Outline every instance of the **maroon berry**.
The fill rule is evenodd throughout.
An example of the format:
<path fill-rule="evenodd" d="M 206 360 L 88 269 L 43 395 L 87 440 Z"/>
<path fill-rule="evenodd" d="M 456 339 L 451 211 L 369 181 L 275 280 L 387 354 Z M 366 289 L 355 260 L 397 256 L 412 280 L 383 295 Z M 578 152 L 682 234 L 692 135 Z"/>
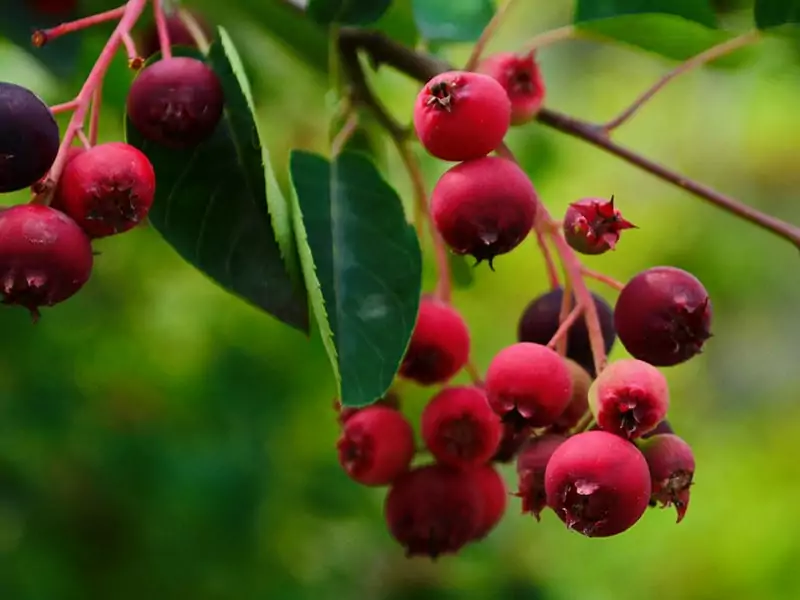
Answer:
<path fill-rule="evenodd" d="M 415 103 L 413 119 L 416 132 L 422 144 L 431 155 L 446 161 L 462 161 L 486 156 L 500 145 L 510 126 L 511 112 L 511 103 L 503 87 L 493 78 L 483 74 L 468 72 L 452 71 L 440 74 L 428 81 L 418 95 Z"/>
<path fill-rule="evenodd" d="M 430 385 L 436 383 L 444 383 L 461 370 L 468 361 L 470 350 L 470 338 L 467 326 L 460 314 L 450 305 L 434 298 L 425 296 L 421 300 L 416 324 L 407 350 L 399 371 L 400 376 L 424 385 Z"/>
<path fill-rule="evenodd" d="M 93 238 L 100 238 L 128 231 L 143 221 L 153 203 L 155 191 L 155 172 L 148 158 L 133 146 L 120 142 L 111 142 L 96 146 L 84 152 L 78 152 L 66 165 L 53 200 L 53 206 L 69 215 Z"/>
<path fill-rule="evenodd" d="M 550 427 L 550 430 L 554 432 L 567 432 L 578 424 L 589 411 L 588 393 L 592 383 L 592 379 L 585 369 L 570 359 L 564 359 L 570 372 L 572 383 L 572 391 L 571 398 L 566 408 Z"/>
<path fill-rule="evenodd" d="M 443 174 L 432 191 L 431 214 L 437 228 L 446 242 L 456 254 L 471 254 L 480 262 L 487 259 L 491 267 L 494 256 L 509 252 L 521 243 L 531 230 L 537 210 L 538 200 L 534 187 L 524 172 L 513 161 L 499 157 L 484 157 L 456 165 Z"/>
<path fill-rule="evenodd" d="M 522 514 L 531 513 L 539 522 L 541 512 L 547 507 L 547 496 L 545 488 L 545 473 L 547 465 L 553 453 L 567 439 L 563 436 L 554 434 L 547 434 L 531 439 L 524 445 L 519 454 L 517 460 L 518 490 L 516 495 L 522 499 Z"/>
<path fill-rule="evenodd" d="M 355 407 L 343 406 L 339 398 L 335 398 L 333 402 L 333 407 L 337 414 L 339 424 L 342 425 L 351 417 L 362 410 L 370 407 Z M 398 394 L 390 390 L 384 397 L 378 400 L 370 406 L 383 406 L 397 410 L 400 410 L 400 399 Z"/>
<path fill-rule="evenodd" d="M 640 447 L 649 467 L 652 484 L 652 501 L 661 503 L 663 508 L 673 504 L 676 508 L 678 524 L 683 519 L 688 508 L 690 497 L 690 488 L 693 482 L 695 467 L 695 459 L 690 446 L 681 438 L 673 434 L 658 434 L 642 442 Z"/>
<path fill-rule="evenodd" d="M 217 76 L 209 66 L 196 58 L 176 57 L 157 61 L 141 71 L 131 86 L 127 101 L 127 111 L 131 121 L 144 138 L 170 148 L 185 148 L 197 145 L 212 135 L 221 117 L 224 103 L 223 89 Z"/>
<path fill-rule="evenodd" d="M 352 479 L 364 485 L 377 486 L 389 484 L 408 469 L 415 453 L 413 430 L 407 420 L 399 411 L 384 406 L 371 406 L 361 410 L 346 421 L 337 445 L 340 464 Z"/>
<path fill-rule="evenodd" d="M 563 358 L 556 352 L 542 345 L 523 342 L 512 345 L 502 350 L 494 357 L 487 371 L 485 384 L 490 404 L 495 412 L 505 419 L 517 419 L 534 427 L 547 426 L 554 422 L 565 409 L 570 401 L 572 390 L 572 384 L 570 372 Z"/>
<path fill-rule="evenodd" d="M 529 425 L 516 419 L 512 413 L 511 418 L 501 420 L 502 426 L 502 432 L 500 441 L 496 452 L 492 459 L 493 462 L 507 463 L 514 459 L 523 445 L 531 436 L 533 428 Z"/>
<path fill-rule="evenodd" d="M 182 19 L 177 15 L 171 15 L 166 18 L 166 25 L 171 47 L 180 46 L 184 46 L 192 48 L 198 47 L 196 41 Z M 139 49 L 143 57 L 147 58 L 154 54 L 160 50 L 160 44 L 157 30 L 155 23 L 151 23 L 141 37 L 139 44 Z M 210 40 L 213 36 L 213 30 L 202 16 L 194 11 L 189 11 L 195 20 L 205 36 Z"/>
<path fill-rule="evenodd" d="M 478 71 L 490 76 L 499 82 L 506 92 L 511 102 L 511 125 L 519 125 L 529 122 L 538 112 L 542 106 L 545 95 L 545 85 L 533 51 L 523 54 L 517 54 L 510 52 L 501 52 L 488 57 L 479 64 Z"/>
<path fill-rule="evenodd" d="M 505 483 L 499 472 L 490 465 L 482 465 L 469 472 L 474 482 L 474 486 L 482 500 L 483 508 L 483 518 L 474 537 L 475 540 L 483 539 L 495 528 L 502 518 L 507 508 L 509 494 Z"/>
<path fill-rule="evenodd" d="M 460 386 L 446 388 L 442 390 L 429 401 L 422 414 L 421 421 L 421 430 L 423 439 L 428 449 L 439 462 L 456 467 L 476 467 L 489 460 L 497 450 L 502 435 L 500 420 L 489 405 L 485 392 L 477 387 Z"/>
<path fill-rule="evenodd" d="M 589 537 L 606 537 L 618 534 L 630 528 L 639 520 L 647 508 L 651 492 L 650 474 L 645 458 L 633 443 L 613 434 L 603 431 L 588 431 L 571 437 L 556 449 L 546 467 L 545 484 L 548 504 L 568 527 Z"/>
<path fill-rule="evenodd" d="M 17 305 L 27 308 L 36 320 L 39 316 L 38 307 L 56 305 L 73 296 L 90 279 L 93 263 L 93 253 L 89 239 L 74 221 L 62 213 L 48 206 L 27 204 L 10 207 L 0 212 L 0 295 L 4 304 Z"/>
<path fill-rule="evenodd" d="M 674 267 L 663 266 L 649 269 L 638 274 L 627 283 L 619 295 L 615 309 L 614 322 L 621 342 L 632 356 L 656 366 L 672 366 L 686 361 L 701 352 L 706 341 L 711 337 L 710 328 L 712 316 L 712 307 L 708 294 L 700 281 L 688 272 Z"/>
<path fill-rule="evenodd" d="M 589 255 L 596 255 L 614 249 L 620 237 L 620 231 L 637 227 L 624 219 L 619 210 L 614 207 L 614 196 L 608 201 L 597 198 L 587 198 L 571 204 L 566 213 L 563 224 L 565 238 L 571 247 L 578 252 Z"/>
<path fill-rule="evenodd" d="M 667 419 L 664 419 L 653 429 L 643 434 L 641 437 L 643 440 L 661 434 L 673 434 L 674 431 L 670 423 Z"/>
<path fill-rule="evenodd" d="M 434 558 L 444 554 L 454 554 L 480 533 L 486 522 L 484 502 L 470 472 L 459 470 L 440 463 L 416 468 L 399 477 L 390 488 L 385 501 L 385 516 L 390 533 L 405 548 L 407 556 L 425 555 Z"/>

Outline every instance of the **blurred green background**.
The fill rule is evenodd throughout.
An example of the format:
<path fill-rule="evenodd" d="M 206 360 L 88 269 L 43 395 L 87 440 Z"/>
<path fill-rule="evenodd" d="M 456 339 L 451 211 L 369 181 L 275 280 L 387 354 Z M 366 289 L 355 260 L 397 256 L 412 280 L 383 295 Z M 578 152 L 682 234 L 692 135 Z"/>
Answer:
<path fill-rule="evenodd" d="M 698 467 L 691 508 L 679 527 L 672 510 L 651 510 L 631 531 L 612 539 L 588 539 L 568 532 L 551 512 L 540 523 L 521 515 L 515 498 L 499 528 L 485 542 L 438 561 L 406 560 L 385 529 L 382 513 L 383 490 L 358 487 L 341 472 L 335 456 L 334 384 L 321 343 L 303 337 L 220 290 L 185 263 L 148 227 L 101 243 L 93 279 L 78 296 L 45 314 L 36 327 L 21 308 L 0 309 L 0 596 L 3 600 L 432 599 L 797 599 L 800 595 L 800 518 L 796 515 L 800 486 L 800 410 L 798 254 L 790 245 L 582 143 L 534 124 L 511 133 L 509 140 L 549 208 L 558 215 L 577 197 L 615 195 L 626 216 L 641 228 L 626 234 L 618 252 L 586 259 L 586 265 L 624 280 L 650 265 L 672 264 L 692 271 L 706 284 L 715 307 L 714 336 L 701 358 L 665 371 L 672 386 L 672 424 L 695 449 Z M 796 44 L 768 39 L 736 69 L 702 69 L 673 83 L 617 134 L 619 140 L 647 155 L 789 221 L 800 222 L 800 60 Z M 332 101 L 327 78 L 282 41 L 291 37 L 305 55 L 324 56 L 325 46 L 277 8 L 277 0 L 186 1 L 229 29 L 246 59 L 263 128 L 280 172 L 292 147 L 327 152 Z M 550 106 L 595 121 L 612 117 L 673 64 L 630 48 L 586 42 L 565 42 L 540 51 Z M 515 340 L 516 320 L 526 303 L 546 288 L 542 260 L 532 240 L 496 263 L 497 273 L 478 267 L 475 286 L 454 295 L 472 330 L 475 362 L 484 370 L 496 351 Z M 52 104 L 73 98 L 110 30 L 103 25 L 82 38 L 77 73 L 56 79 L 28 52 L 0 38 L 0 78 L 30 87 Z M 569 2 L 521 1 L 490 47 L 513 51 L 533 35 L 569 22 Z M 120 139 L 124 95 L 132 77 L 120 58 L 107 79 L 101 139 Z M 393 112 L 407 121 L 418 84 L 383 69 L 375 84 Z M 387 146 L 383 171 L 408 201 L 411 189 L 396 157 Z M 416 418 L 430 392 L 405 384 L 401 389 L 408 413 Z M 420 154 L 431 186 L 446 167 Z M 733 29 L 745 28 L 748 15 L 734 11 L 723 16 Z M 465 61 L 470 49 L 462 44 L 445 52 L 456 63 Z M 426 287 L 433 284 L 433 266 L 426 263 Z M 23 193 L 3 198 L 11 204 L 27 200 Z M 510 487 L 516 486 L 512 466 L 505 470 Z M 746 0 L 719 4 L 747 9 Z M 110 5 L 96 0 L 87 9 Z M 611 358 L 625 356 L 618 345 Z"/>

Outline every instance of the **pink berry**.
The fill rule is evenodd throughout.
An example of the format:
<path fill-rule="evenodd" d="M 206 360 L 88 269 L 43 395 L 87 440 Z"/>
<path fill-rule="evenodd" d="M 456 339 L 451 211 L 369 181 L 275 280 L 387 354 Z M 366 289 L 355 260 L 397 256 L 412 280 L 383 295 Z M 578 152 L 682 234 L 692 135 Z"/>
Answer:
<path fill-rule="evenodd" d="M 357 407 L 343 406 L 339 398 L 335 398 L 333 402 L 333 407 L 337 414 L 339 424 L 342 425 L 352 416 L 368 407 Z M 397 393 L 389 391 L 384 397 L 376 401 L 372 406 L 383 406 L 397 410 L 400 410 L 400 399 Z"/>
<path fill-rule="evenodd" d="M 632 356 L 656 366 L 672 366 L 686 361 L 701 352 L 706 341 L 711 337 L 710 328 L 712 316 L 712 307 L 708 294 L 700 281 L 690 273 L 674 267 L 663 266 L 648 269 L 638 274 L 627 283 L 619 295 L 615 308 L 614 319 L 620 341 Z"/>
<path fill-rule="evenodd" d="M 415 453 L 413 430 L 408 422 L 400 412 L 391 408 L 374 405 L 361 410 L 346 421 L 337 444 L 339 460 L 346 473 L 354 480 L 364 485 L 377 486 L 389 484 L 408 469 Z"/>
<path fill-rule="evenodd" d="M 587 198 L 571 204 L 568 209 L 565 216 L 563 226 L 565 238 L 571 247 L 578 252 L 589 255 L 596 255 L 614 249 L 620 237 L 620 231 L 637 227 L 624 219 L 619 210 L 614 207 L 614 196 L 608 201 L 598 198 Z"/>
<path fill-rule="evenodd" d="M 456 165 L 443 174 L 434 188 L 431 199 L 431 214 L 437 228 L 445 241 L 456 254 L 471 254 L 480 262 L 487 259 L 491 267 L 494 257 L 511 251 L 524 240 L 532 228 L 538 205 L 538 199 L 535 189 L 527 176 L 517 164 L 510 160 L 499 157 L 484 157 Z"/>
<path fill-rule="evenodd" d="M 413 119 L 416 132 L 422 144 L 431 155 L 446 161 L 462 161 L 486 156 L 500 145 L 510 126 L 511 112 L 511 103 L 503 87 L 493 78 L 483 74 L 468 72 L 452 71 L 440 74 L 428 81 L 418 95 L 415 103 Z"/>
<path fill-rule="evenodd" d="M 492 361 L 487 371 L 485 383 L 490 405 L 504 420 L 517 419 L 535 427 L 547 426 L 554 422 L 566 408 L 571 398 L 572 390 L 572 379 L 568 368 L 564 360 L 559 354 L 543 345 L 521 342 L 507 347 L 499 352 Z"/>
<path fill-rule="evenodd" d="M 556 449 L 567 439 L 563 436 L 554 434 L 547 434 L 530 439 L 522 448 L 517 458 L 518 490 L 516 495 L 522 499 L 522 514 L 531 513 L 539 522 L 541 512 L 547 507 L 547 496 L 545 488 L 545 473 L 547 465 Z"/>
<path fill-rule="evenodd" d="M 565 362 L 570 372 L 572 383 L 572 391 L 571 398 L 566 408 L 550 427 L 551 432 L 567 432 L 578 424 L 589 411 L 588 393 L 592 384 L 592 380 L 588 372 L 576 362 L 570 359 L 565 359 Z"/>
<path fill-rule="evenodd" d="M 533 52 L 522 54 L 517 54 L 509 52 L 501 52 L 488 57 L 481 62 L 478 68 L 479 72 L 489 75 L 499 82 L 506 92 L 511 102 L 511 125 L 520 125 L 528 122 L 533 119 L 542 106 L 545 95 L 545 84 Z"/>
<path fill-rule="evenodd" d="M 690 446 L 681 438 L 673 434 L 659 434 L 641 442 L 640 448 L 647 462 L 650 472 L 652 484 L 652 501 L 661 503 L 663 508 L 674 504 L 677 514 L 677 523 L 681 522 L 688 508 L 690 497 L 690 488 L 693 482 L 695 467 L 695 459 Z"/>
<path fill-rule="evenodd" d="M 474 539 L 478 540 L 484 538 L 495 528 L 502 518 L 507 508 L 509 493 L 503 478 L 495 468 L 488 464 L 480 466 L 468 472 L 474 482 L 474 486 L 482 500 L 483 508 L 481 523 L 478 527 Z"/>
<path fill-rule="evenodd" d="M 502 421 L 502 432 L 500 442 L 497 450 L 495 454 L 492 458 L 493 462 L 507 463 L 515 458 L 523 445 L 532 435 L 533 429 L 530 425 L 513 418 Z"/>

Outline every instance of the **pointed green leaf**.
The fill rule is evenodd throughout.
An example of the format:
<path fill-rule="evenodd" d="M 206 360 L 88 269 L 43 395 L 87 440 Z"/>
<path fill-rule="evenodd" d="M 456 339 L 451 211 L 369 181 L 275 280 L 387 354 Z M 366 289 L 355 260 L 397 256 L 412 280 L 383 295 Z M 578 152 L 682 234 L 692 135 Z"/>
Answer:
<path fill-rule="evenodd" d="M 574 21 L 580 23 L 626 15 L 653 14 L 671 15 L 712 28 L 717 28 L 717 17 L 708 0 L 577 0 Z"/>
<path fill-rule="evenodd" d="M 378 20 L 387 10 L 391 4 L 391 0 L 310 0 L 306 9 L 308 16 L 318 23 L 325 25 L 333 23 L 348 25 L 368 25 Z"/>
<path fill-rule="evenodd" d="M 755 0 L 754 10 L 756 25 L 761 29 L 767 29 L 781 27 L 787 25 L 800 25 L 800 0 Z"/>
<path fill-rule="evenodd" d="M 421 36 L 428 41 L 439 42 L 469 42 L 477 40 L 485 27 L 493 17 L 495 10 L 492 0 L 412 0 L 414 15 Z"/>

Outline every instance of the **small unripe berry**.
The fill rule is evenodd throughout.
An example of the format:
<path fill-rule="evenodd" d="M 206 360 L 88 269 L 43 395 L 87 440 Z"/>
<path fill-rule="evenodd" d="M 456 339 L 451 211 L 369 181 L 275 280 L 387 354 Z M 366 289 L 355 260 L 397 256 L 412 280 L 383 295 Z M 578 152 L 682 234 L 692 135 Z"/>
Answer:
<path fill-rule="evenodd" d="M 650 474 L 645 458 L 633 443 L 613 434 L 603 431 L 588 431 L 570 437 L 554 451 L 546 467 L 545 484 L 548 504 L 568 527 L 589 537 L 606 537 L 618 534 L 630 528 L 639 520 L 647 508 L 651 492 Z"/>
<path fill-rule="evenodd" d="M 517 54 L 510 52 L 501 52 L 488 57 L 479 64 L 478 71 L 494 78 L 503 86 L 511 102 L 511 125 L 520 125 L 531 121 L 541 108 L 545 97 L 545 84 L 533 52 L 522 54 Z"/>
<path fill-rule="evenodd" d="M 666 416 L 669 405 L 669 393 L 667 381 L 660 371 L 648 363 L 635 359 L 622 359 L 611 363 L 602 371 L 589 390 L 589 402 L 592 413 L 601 429 L 634 440 L 653 428 Z"/>
<path fill-rule="evenodd" d="M 523 342 L 511 345 L 502 350 L 494 357 L 487 370 L 485 384 L 490 404 L 495 412 L 502 417 L 512 414 L 519 417 L 533 427 L 547 426 L 554 422 L 565 409 L 570 401 L 572 390 L 572 382 L 569 370 L 563 358 L 556 352 L 542 345 Z"/>
<path fill-rule="evenodd" d="M 522 514 L 531 513 L 539 522 L 541 512 L 547 507 L 547 496 L 545 488 L 545 473 L 547 465 L 553 453 L 567 438 L 563 436 L 554 434 L 547 434 L 530 439 L 522 448 L 517 459 L 518 491 L 516 495 L 522 499 Z"/>
<path fill-rule="evenodd" d="M 500 420 L 489 405 L 485 392 L 477 387 L 466 386 L 444 388 L 429 401 L 422 414 L 421 421 L 422 437 L 427 447 L 439 462 L 462 468 L 479 466 L 489 460 L 497 450 L 502 433 Z"/>
<path fill-rule="evenodd" d="M 337 420 L 341 426 L 351 417 L 362 410 L 370 407 L 357 407 L 343 406 L 339 398 L 334 398 L 333 405 L 334 410 L 337 414 Z M 400 410 L 400 399 L 398 394 L 390 390 L 386 395 L 378 400 L 370 406 L 383 406 L 397 410 Z"/>
<path fill-rule="evenodd" d="M 633 224 L 624 219 L 619 210 L 614 207 L 614 196 L 608 201 L 598 198 L 591 198 L 583 199 L 571 204 L 567 210 L 563 224 L 565 239 L 574 250 L 587 255 L 596 255 L 614 249 L 620 237 L 620 231 L 627 229 L 636 228 Z"/>
<path fill-rule="evenodd" d="M 647 462 L 650 471 L 652 484 L 652 501 L 661 503 L 663 508 L 673 504 L 676 508 L 678 524 L 683 519 L 688 508 L 690 497 L 690 488 L 693 482 L 695 467 L 695 459 L 690 446 L 681 438 L 673 434 L 659 434 L 641 442 L 640 448 Z"/>
<path fill-rule="evenodd" d="M 502 518 L 507 508 L 509 492 L 503 479 L 497 470 L 490 465 L 482 465 L 469 472 L 474 482 L 474 486 L 482 500 L 483 508 L 483 518 L 473 539 L 479 540 L 485 537 L 495 528 Z"/>
<path fill-rule="evenodd" d="M 589 410 L 588 392 L 592 384 L 592 379 L 585 369 L 572 360 L 566 359 L 565 362 L 569 369 L 572 382 L 572 393 L 571 398 L 566 408 L 550 427 L 550 430 L 554 432 L 567 432 L 578 424 Z"/>
<path fill-rule="evenodd" d="M 431 199 L 431 215 L 438 230 L 449 247 L 457 254 L 468 254 L 474 256 L 478 262 L 488 260 L 491 267 L 494 257 L 511 251 L 523 241 L 532 228 L 538 205 L 538 199 L 532 183 L 519 166 L 512 161 L 501 157 L 484 157 L 456 165 L 443 174 L 434 188 Z"/>
<path fill-rule="evenodd" d="M 708 294 L 700 281 L 690 273 L 674 267 L 662 266 L 648 269 L 638 274 L 628 282 L 620 293 L 615 308 L 614 321 L 621 343 L 632 356 L 656 366 L 672 366 L 686 361 L 701 352 L 706 341 L 711 337 L 710 328 L 712 316 L 712 307 Z"/>
<path fill-rule="evenodd" d="M 470 351 L 470 338 L 467 326 L 461 315 L 450 305 L 434 298 L 425 296 L 421 300 L 416 324 L 399 371 L 401 377 L 415 381 L 420 384 L 427 385 L 446 382 L 462 369 L 468 360 Z"/>
<path fill-rule="evenodd" d="M 530 437 L 533 431 L 532 427 L 512 414 L 510 419 L 502 420 L 502 432 L 500 442 L 497 450 L 495 454 L 492 458 L 493 462 L 505 463 L 509 462 L 515 458 L 523 445 Z"/>
<path fill-rule="evenodd" d="M 345 423 L 337 445 L 340 464 L 352 479 L 364 485 L 377 486 L 389 484 L 408 469 L 415 453 L 413 430 L 408 422 L 400 412 L 391 408 L 374 405 L 363 409 L 349 418 Z"/>
<path fill-rule="evenodd" d="M 440 74 L 428 81 L 418 95 L 415 103 L 413 119 L 416 132 L 422 144 L 431 155 L 446 161 L 462 161 L 486 156 L 500 145 L 510 126 L 511 112 L 511 103 L 503 87 L 493 78 L 483 74 L 468 72 L 452 71 Z"/>

